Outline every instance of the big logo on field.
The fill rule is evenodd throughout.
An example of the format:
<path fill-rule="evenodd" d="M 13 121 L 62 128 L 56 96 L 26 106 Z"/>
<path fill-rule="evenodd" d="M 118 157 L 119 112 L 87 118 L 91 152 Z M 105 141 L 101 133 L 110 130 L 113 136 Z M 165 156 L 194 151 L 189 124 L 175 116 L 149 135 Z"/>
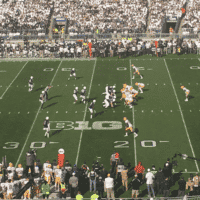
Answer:
<path fill-rule="evenodd" d="M 61 130 L 59 129 L 66 130 L 93 130 L 113 130 L 122 129 L 122 122 L 118 121 L 96 121 L 92 123 L 93 124 L 89 126 L 89 121 L 78 121 L 74 122 L 70 121 L 51 121 L 51 130 Z"/>

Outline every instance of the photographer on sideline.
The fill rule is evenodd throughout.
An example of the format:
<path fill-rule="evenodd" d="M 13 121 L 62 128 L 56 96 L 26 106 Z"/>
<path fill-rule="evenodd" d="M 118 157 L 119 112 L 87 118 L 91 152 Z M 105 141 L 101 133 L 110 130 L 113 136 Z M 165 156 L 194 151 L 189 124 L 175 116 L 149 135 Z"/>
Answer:
<path fill-rule="evenodd" d="M 28 176 L 29 167 L 31 170 L 31 176 L 34 177 L 35 175 L 34 166 L 34 162 L 36 159 L 36 151 L 34 150 L 29 150 L 26 154 L 26 165 L 25 174 L 27 178 Z"/>

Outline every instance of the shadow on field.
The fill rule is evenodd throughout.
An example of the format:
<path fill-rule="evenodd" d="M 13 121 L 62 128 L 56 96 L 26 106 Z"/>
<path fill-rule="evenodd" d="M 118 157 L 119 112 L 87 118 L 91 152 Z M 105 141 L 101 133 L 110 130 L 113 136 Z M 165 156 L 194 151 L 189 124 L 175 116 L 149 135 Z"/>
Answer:
<path fill-rule="evenodd" d="M 143 89 L 143 91 L 149 91 L 149 89 Z"/>
<path fill-rule="evenodd" d="M 97 113 L 96 112 L 95 117 L 99 115 L 101 115 L 105 112 L 103 111 Z"/>
<path fill-rule="evenodd" d="M 46 87 L 42 87 L 35 90 L 36 91 L 44 90 L 45 88 Z"/>
<path fill-rule="evenodd" d="M 188 96 L 188 100 L 193 99 L 195 97 L 193 96 Z"/>
<path fill-rule="evenodd" d="M 119 105 L 114 105 L 114 108 L 121 106 Z"/>
<path fill-rule="evenodd" d="M 137 97 L 137 101 L 138 100 L 144 99 L 144 97 Z"/>
<path fill-rule="evenodd" d="M 82 78 L 84 77 L 76 77 L 77 81 L 78 80 Z"/>
<path fill-rule="evenodd" d="M 57 97 L 62 97 L 62 95 L 58 95 L 54 96 L 48 99 L 49 100 L 50 100 Z"/>
<path fill-rule="evenodd" d="M 44 108 L 45 109 L 54 105 L 58 103 L 59 102 L 54 102 L 56 103 L 53 103 L 49 105 Z"/>
<path fill-rule="evenodd" d="M 52 133 L 52 136 L 60 133 L 63 129 L 59 129 L 61 130 L 57 130 Z"/>

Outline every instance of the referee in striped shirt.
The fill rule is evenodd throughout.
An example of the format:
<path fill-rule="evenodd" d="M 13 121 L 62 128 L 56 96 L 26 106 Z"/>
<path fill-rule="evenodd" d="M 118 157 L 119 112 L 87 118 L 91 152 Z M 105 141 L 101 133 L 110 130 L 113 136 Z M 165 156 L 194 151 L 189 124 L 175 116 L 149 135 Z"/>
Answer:
<path fill-rule="evenodd" d="M 48 90 L 52 87 L 54 87 L 49 85 L 45 88 L 44 93 L 45 91 L 45 101 L 49 100 L 48 99 Z"/>

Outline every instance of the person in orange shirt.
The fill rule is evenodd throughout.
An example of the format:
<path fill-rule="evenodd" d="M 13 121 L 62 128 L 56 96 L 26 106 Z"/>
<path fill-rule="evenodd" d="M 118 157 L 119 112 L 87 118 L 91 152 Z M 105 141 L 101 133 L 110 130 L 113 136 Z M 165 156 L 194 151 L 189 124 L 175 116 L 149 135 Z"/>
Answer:
<path fill-rule="evenodd" d="M 143 164 L 139 161 L 137 166 L 134 168 L 135 174 L 137 174 L 140 181 L 140 182 L 144 181 L 141 179 L 144 179 L 144 175 L 145 169 L 142 165 Z"/>
<path fill-rule="evenodd" d="M 92 55 L 92 49 L 91 51 L 92 47 L 92 43 L 90 42 L 88 43 L 89 49 L 90 59 Z"/>

